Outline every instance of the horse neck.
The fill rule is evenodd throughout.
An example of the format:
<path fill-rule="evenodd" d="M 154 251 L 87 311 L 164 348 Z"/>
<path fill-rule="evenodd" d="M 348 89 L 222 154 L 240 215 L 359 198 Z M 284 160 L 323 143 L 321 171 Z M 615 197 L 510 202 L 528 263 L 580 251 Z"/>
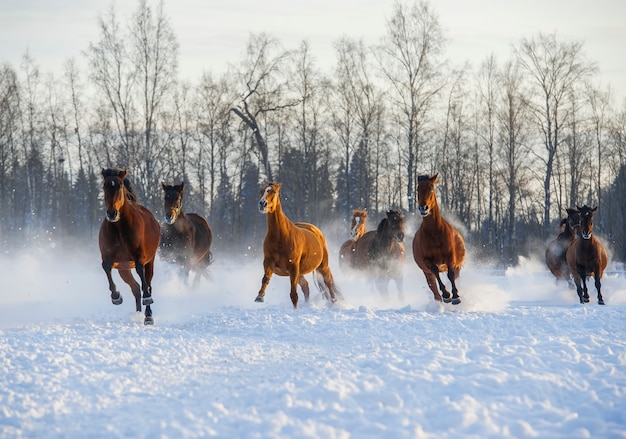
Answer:
<path fill-rule="evenodd" d="M 287 234 L 293 225 L 289 219 L 284 214 L 280 203 L 279 202 L 273 212 L 266 214 L 267 219 L 268 233 L 273 234 L 278 236 Z"/>
<path fill-rule="evenodd" d="M 443 217 L 441 215 L 440 209 L 436 199 L 434 204 L 429 215 L 423 218 L 423 224 L 428 227 L 440 228 L 444 223 Z"/>

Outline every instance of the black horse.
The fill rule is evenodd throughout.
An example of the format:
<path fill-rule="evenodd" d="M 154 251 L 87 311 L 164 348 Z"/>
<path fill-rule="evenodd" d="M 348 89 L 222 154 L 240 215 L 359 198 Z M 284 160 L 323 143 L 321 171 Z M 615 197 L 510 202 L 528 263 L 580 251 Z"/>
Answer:
<path fill-rule="evenodd" d="M 354 252 L 353 263 L 355 269 L 365 272 L 374 278 L 378 290 L 383 296 L 388 296 L 388 284 L 392 278 L 395 282 L 400 298 L 403 298 L 403 267 L 405 258 L 404 237 L 404 220 L 401 210 L 389 210 L 386 215 L 380 222 L 376 231 L 369 231 L 357 240 Z"/>

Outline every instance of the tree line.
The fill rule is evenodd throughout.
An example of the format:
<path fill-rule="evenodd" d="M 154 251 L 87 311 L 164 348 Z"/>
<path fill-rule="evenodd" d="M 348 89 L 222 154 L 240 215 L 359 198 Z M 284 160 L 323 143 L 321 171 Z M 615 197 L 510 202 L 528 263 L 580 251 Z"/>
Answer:
<path fill-rule="evenodd" d="M 307 41 L 288 49 L 269 33 L 251 34 L 238 63 L 229 66 L 221 76 L 205 71 L 195 83 L 178 79 L 178 39 L 163 4 L 138 0 L 134 14 L 122 20 L 112 5 L 98 15 L 99 38 L 76 57 L 65 61 L 62 75 L 44 74 L 27 51 L 18 67 L 5 63 L 0 67 L 0 238 L 8 246 L 59 240 L 66 236 L 85 241 L 93 240 L 103 216 L 100 170 L 112 166 L 128 168 L 141 201 L 160 218 L 162 207 L 161 182 L 185 182 L 185 210 L 205 214 L 214 231 L 217 245 L 243 251 L 260 247 L 266 224 L 256 209 L 261 183 L 274 179 L 282 182 L 287 216 L 323 225 L 347 222 L 353 208 L 367 208 L 372 222 L 390 208 L 402 209 L 415 224 L 417 176 L 439 173 L 438 194 L 445 213 L 463 228 L 467 244 L 480 256 L 508 264 L 555 236 L 566 206 L 599 206 L 595 231 L 606 239 L 615 259 L 626 261 L 624 195 L 626 188 L 626 106 L 616 107 L 611 86 L 596 86 L 597 67 L 584 53 L 584 44 L 541 33 L 521 39 L 504 61 L 488 55 L 479 66 L 456 65 L 446 57 L 446 40 L 436 12 L 427 1 L 394 4 L 386 23 L 386 33 L 371 47 L 358 38 L 342 37 L 334 41 L 335 61 L 331 72 L 322 71 Z M 335 234 L 342 240 L 347 236 L 347 225 Z"/>

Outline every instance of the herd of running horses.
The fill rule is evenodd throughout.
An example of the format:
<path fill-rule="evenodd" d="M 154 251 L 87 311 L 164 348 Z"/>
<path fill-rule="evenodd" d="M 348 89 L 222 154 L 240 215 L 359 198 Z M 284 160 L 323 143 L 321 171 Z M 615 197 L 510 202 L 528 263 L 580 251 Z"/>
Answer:
<path fill-rule="evenodd" d="M 210 226 L 203 216 L 183 211 L 184 184 L 170 185 L 163 183 L 165 220 L 162 226 L 149 209 L 140 204 L 125 169 L 109 168 L 102 170 L 105 211 L 99 234 L 99 244 L 103 268 L 107 276 L 112 303 L 118 305 L 122 303 L 122 297 L 112 278 L 112 270 L 117 269 L 121 279 L 131 287 L 138 313 L 145 306 L 144 325 L 152 325 L 152 281 L 156 255 L 159 250 L 162 258 L 177 265 L 185 279 L 193 272 L 196 286 L 213 259 L 211 251 L 212 235 Z M 341 296 L 330 269 L 328 248 L 323 232 L 313 224 L 302 222 L 293 223 L 283 212 L 280 200 L 281 183 L 269 182 L 260 191 L 259 212 L 266 215 L 267 229 L 263 245 L 263 279 L 255 301 L 263 303 L 266 289 L 273 274 L 290 277 L 290 296 L 294 309 L 298 304 L 298 285 L 302 290 L 305 300 L 309 301 L 310 291 L 305 275 L 313 272 L 315 284 L 327 300 L 334 304 Z M 417 195 L 419 213 L 423 220 L 413 238 L 412 253 L 417 266 L 422 270 L 435 301 L 457 305 L 461 303 L 456 282 L 465 259 L 465 245 L 461 233 L 441 215 L 435 192 L 438 175 L 418 177 Z M 403 291 L 403 270 L 405 258 L 404 237 L 404 220 L 401 210 L 389 210 L 374 230 L 366 231 L 367 211 L 357 208 L 353 213 L 350 238 L 339 249 L 339 265 L 344 272 L 360 272 L 373 279 L 381 295 L 388 296 L 388 285 L 392 279 L 400 296 Z M 546 249 L 546 263 L 556 278 L 574 282 L 581 303 L 589 302 L 586 278 L 594 276 L 599 304 L 603 304 L 600 279 L 607 264 L 607 252 L 593 233 L 593 215 L 597 208 L 581 207 L 567 209 L 568 217 L 561 222 L 565 229 Z M 450 284 L 450 291 L 441 279 L 441 273 L 446 273 Z M 132 273 L 133 268 L 141 280 L 139 286 Z"/>

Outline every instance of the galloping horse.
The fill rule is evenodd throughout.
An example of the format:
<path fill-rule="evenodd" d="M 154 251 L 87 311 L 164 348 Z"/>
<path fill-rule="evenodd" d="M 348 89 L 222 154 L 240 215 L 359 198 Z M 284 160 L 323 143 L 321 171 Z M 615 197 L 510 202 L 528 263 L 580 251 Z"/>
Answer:
<path fill-rule="evenodd" d="M 326 289 L 324 293 L 326 298 L 328 293 L 332 302 L 337 301 L 337 292 L 329 265 L 328 251 L 324 235 L 317 227 L 311 224 L 299 222 L 294 224 L 283 213 L 279 195 L 282 183 L 271 182 L 264 185 L 260 193 L 259 211 L 267 216 L 267 230 L 263 245 L 264 253 L 264 275 L 262 279 L 262 284 L 255 301 L 264 302 L 265 290 L 273 273 L 282 276 L 290 276 L 290 297 L 294 308 L 297 308 L 298 299 L 297 286 L 301 286 L 306 301 L 309 301 L 309 287 L 304 275 L 316 271 L 323 279 Z M 318 281 L 318 287 L 322 288 Z"/>
<path fill-rule="evenodd" d="M 365 234 L 366 230 L 367 212 L 362 209 L 354 209 L 353 213 L 350 232 L 351 238 L 344 242 L 340 248 L 339 255 L 339 265 L 344 270 L 347 268 L 353 268 L 354 263 L 353 261 L 356 248 L 356 242 Z"/>
<path fill-rule="evenodd" d="M 121 304 L 123 300 L 112 279 L 112 269 L 117 268 L 119 275 L 130 287 L 135 298 L 137 312 L 141 311 L 142 302 L 146 306 L 145 311 L 144 325 L 150 325 L 154 323 L 150 306 L 153 302 L 151 282 L 154 271 L 154 259 L 159 246 L 160 234 L 160 225 L 151 212 L 146 208 L 137 203 L 137 198 L 130 185 L 126 170 L 113 168 L 102 170 L 104 198 L 106 209 L 106 216 L 101 225 L 99 233 L 99 244 L 102 260 L 102 266 L 108 279 L 112 303 L 116 305 Z M 141 280 L 141 291 L 131 272 L 134 267 Z"/>
<path fill-rule="evenodd" d="M 463 238 L 459 232 L 441 216 L 435 192 L 435 185 L 437 181 L 438 173 L 431 177 L 422 175 L 418 177 L 418 184 L 417 191 L 419 212 L 423 219 L 414 237 L 413 244 L 413 255 L 415 261 L 424 274 L 436 301 L 442 301 L 442 295 L 444 303 L 460 304 L 461 300 L 458 295 L 456 284 L 465 256 L 465 247 Z M 452 291 L 452 297 L 441 280 L 440 272 L 447 271 L 447 276 L 451 283 Z M 441 295 L 437 289 L 438 283 Z"/>
<path fill-rule="evenodd" d="M 580 303 L 585 303 L 589 302 L 588 290 L 586 281 L 589 276 L 594 276 L 597 293 L 598 305 L 605 305 L 601 292 L 601 278 L 608 262 L 607 252 L 602 244 L 593 234 L 593 215 L 598 207 L 591 208 L 585 205 L 581 207 L 576 206 L 580 216 L 580 233 L 568 248 L 566 255 L 567 262 L 572 273 L 579 297 Z"/>
<path fill-rule="evenodd" d="M 565 226 L 564 230 L 552 241 L 551 241 L 546 249 L 545 258 L 546 263 L 552 274 L 558 279 L 566 280 L 571 286 L 571 275 L 566 258 L 566 253 L 568 248 L 576 236 L 576 230 L 580 224 L 580 215 L 577 209 L 570 208 L 566 208 L 567 217 L 561 220 L 561 225 Z"/>
<path fill-rule="evenodd" d="M 403 295 L 403 268 L 405 259 L 404 236 L 404 220 L 401 210 L 389 210 L 386 215 L 380 222 L 376 230 L 365 233 L 361 238 L 357 240 L 353 257 L 353 267 L 359 270 L 365 271 L 373 275 L 376 286 L 380 294 L 387 296 L 389 280 L 393 279 L 401 299 Z"/>
<path fill-rule="evenodd" d="M 182 207 L 184 192 L 184 181 L 177 185 L 168 185 L 162 183 L 164 194 L 165 224 L 162 230 L 160 247 L 161 253 L 166 260 L 180 265 L 186 280 L 192 270 L 196 273 L 193 283 L 195 287 L 212 261 L 211 247 L 212 241 L 212 231 L 207 221 L 203 216 L 193 213 L 185 213 Z"/>

